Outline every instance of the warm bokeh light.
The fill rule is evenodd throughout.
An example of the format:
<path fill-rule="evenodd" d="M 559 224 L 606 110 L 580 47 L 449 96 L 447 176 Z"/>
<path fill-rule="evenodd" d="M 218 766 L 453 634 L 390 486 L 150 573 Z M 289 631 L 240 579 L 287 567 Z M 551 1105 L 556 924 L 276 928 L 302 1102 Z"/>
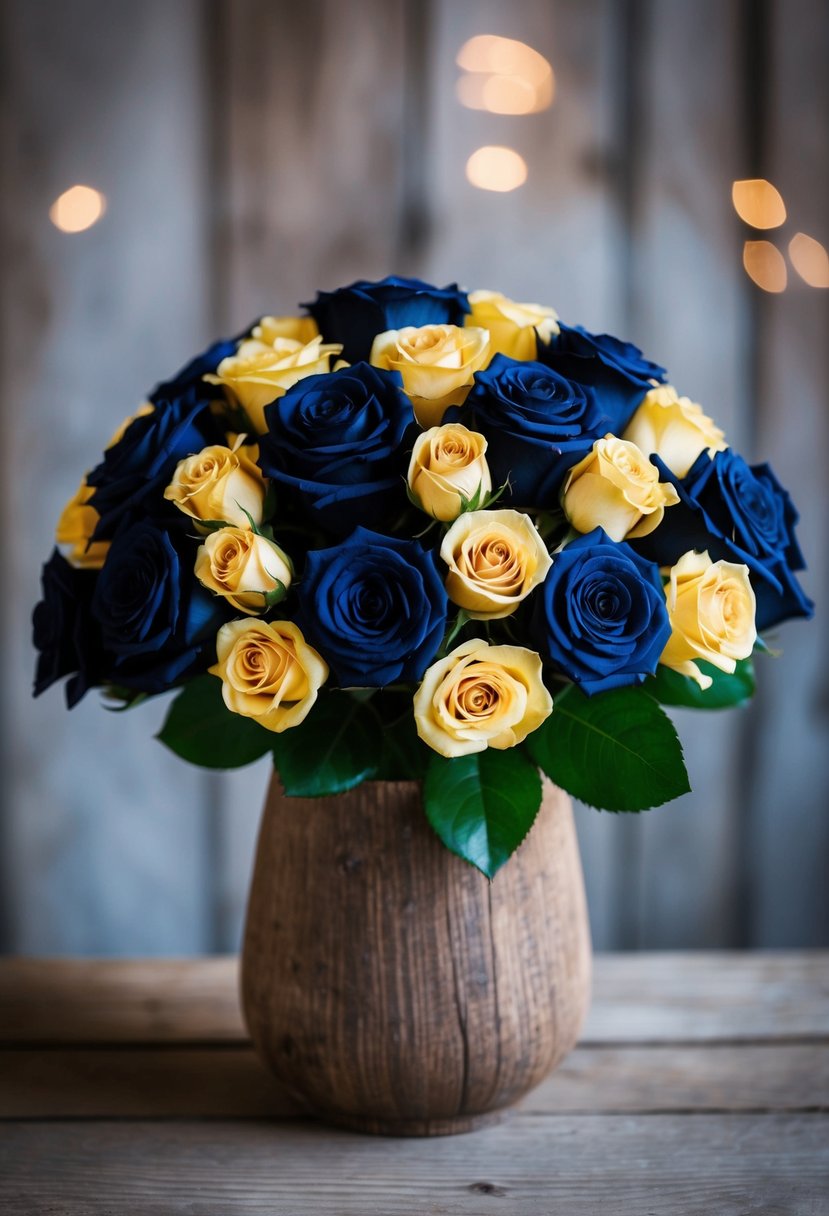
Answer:
<path fill-rule="evenodd" d="M 743 265 L 748 275 L 756 285 L 766 292 L 777 293 L 784 291 L 787 284 L 787 269 L 783 254 L 770 242 L 765 240 L 745 241 L 743 252 Z"/>
<path fill-rule="evenodd" d="M 791 262 L 798 275 L 810 286 L 820 288 L 829 288 L 829 254 L 821 242 L 799 231 L 789 242 L 788 250 Z"/>
<path fill-rule="evenodd" d="M 104 214 L 106 207 L 105 196 L 92 187 L 78 184 L 73 186 L 61 194 L 53 203 L 49 211 L 51 222 L 61 231 L 67 233 L 75 233 L 83 231 L 94 225 Z"/>
<path fill-rule="evenodd" d="M 510 115 L 528 114 L 546 109 L 551 105 L 554 93 L 554 76 L 549 60 L 524 42 L 493 35 L 478 35 L 465 42 L 455 61 L 468 74 L 461 77 L 457 85 L 457 94 L 461 104 L 469 108 Z"/>
<path fill-rule="evenodd" d="M 752 227 L 759 229 L 768 229 L 780 226 L 786 220 L 786 208 L 781 194 L 771 183 L 764 179 L 746 179 L 734 181 L 732 188 L 732 199 L 735 210 L 742 220 Z"/>
<path fill-rule="evenodd" d="M 527 164 L 515 149 L 503 146 L 485 146 L 476 150 L 469 158 L 466 165 L 466 175 L 469 182 L 477 188 L 497 192 L 508 192 L 518 188 L 527 180 Z"/>

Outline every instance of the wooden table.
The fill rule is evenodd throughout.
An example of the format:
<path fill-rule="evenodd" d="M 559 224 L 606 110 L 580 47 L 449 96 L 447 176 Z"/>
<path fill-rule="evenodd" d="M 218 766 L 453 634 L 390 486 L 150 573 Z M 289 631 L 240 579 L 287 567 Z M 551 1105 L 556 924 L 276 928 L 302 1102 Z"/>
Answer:
<path fill-rule="evenodd" d="M 239 1017 L 234 959 L 151 962 L 0 960 L 0 1212 L 6 1215 L 99 1213 L 263 1214 L 284 1216 L 505 1213 L 526 1216 L 745 1214 L 818 1216 L 829 1211 L 829 953 L 616 955 L 596 959 L 593 1009 L 580 1046 L 507 1122 L 472 1135 L 426 1141 L 374 1139 L 328 1129 L 302 1118 L 253 1056 Z"/>

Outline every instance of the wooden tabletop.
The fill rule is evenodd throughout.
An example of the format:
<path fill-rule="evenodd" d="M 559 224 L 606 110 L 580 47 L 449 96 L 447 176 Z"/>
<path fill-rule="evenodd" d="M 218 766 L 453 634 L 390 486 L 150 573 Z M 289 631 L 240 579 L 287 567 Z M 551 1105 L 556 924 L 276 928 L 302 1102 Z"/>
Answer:
<path fill-rule="evenodd" d="M 236 960 L 146 961 L 0 960 L 0 1209 L 4 1216 L 90 1213 L 304 1216 L 410 1216 L 414 1213 L 531 1216 L 740 1214 L 818 1216 L 829 1211 L 829 953 L 615 955 L 596 958 L 593 1007 L 581 1044 L 550 1078 L 499 1126 L 465 1136 L 426 1140 L 373 1139 L 326 1128 L 304 1119 L 256 1060 L 246 1039 L 238 1008 Z"/>

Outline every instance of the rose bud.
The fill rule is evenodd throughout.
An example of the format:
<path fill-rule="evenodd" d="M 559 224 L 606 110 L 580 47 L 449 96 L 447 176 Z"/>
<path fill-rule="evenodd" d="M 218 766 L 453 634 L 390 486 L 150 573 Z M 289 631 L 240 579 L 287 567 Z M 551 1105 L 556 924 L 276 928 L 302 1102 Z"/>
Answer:
<path fill-rule="evenodd" d="M 370 361 L 374 366 L 397 371 L 401 374 L 404 389 L 411 400 L 417 420 L 423 428 L 439 425 L 447 408 L 463 403 L 472 385 L 474 373 L 486 366 L 491 354 L 489 332 L 478 327 L 462 328 L 445 323 L 385 331 L 376 337 L 372 346 Z"/>
<path fill-rule="evenodd" d="M 408 471 L 408 484 L 411 492 L 421 508 L 436 519 L 445 522 L 456 519 L 463 509 L 465 502 L 480 500 L 492 489 L 490 473 L 485 457 L 487 442 L 484 436 L 456 423 L 431 428 L 419 436 L 415 443 Z"/>
<path fill-rule="evenodd" d="M 226 599 L 231 606 L 250 615 L 260 614 L 278 600 L 277 595 L 281 589 L 287 590 L 292 580 L 292 572 L 289 559 L 279 546 L 265 537 L 248 529 L 232 527 L 218 530 L 209 535 L 198 551 L 194 572 L 203 586 Z"/>
<path fill-rule="evenodd" d="M 699 455 L 706 450 L 711 454 L 727 449 L 723 431 L 703 412 L 702 408 L 687 397 L 679 397 L 673 386 L 665 385 L 650 389 L 622 436 L 624 440 L 634 443 L 646 455 L 658 455 L 669 469 L 679 477 L 685 477 Z"/>
<path fill-rule="evenodd" d="M 756 604 L 747 566 L 722 560 L 713 562 L 707 552 L 699 553 L 692 551 L 687 553 L 672 567 L 665 591 L 672 632 L 660 658 L 660 663 L 695 680 L 703 690 L 712 685 L 712 678 L 700 671 L 696 661 L 702 660 L 729 674 L 734 672 L 737 661 L 750 657 L 756 640 L 755 614 Z"/>
<path fill-rule="evenodd" d="M 562 503 L 567 519 L 577 531 L 587 534 L 599 526 L 616 542 L 649 534 L 661 523 L 665 508 L 680 501 L 673 484 L 659 482 L 659 472 L 635 444 L 608 435 L 594 442 L 591 452 L 570 470 L 564 484 Z"/>
<path fill-rule="evenodd" d="M 465 319 L 466 326 L 479 326 L 489 331 L 491 354 L 499 353 L 517 360 L 536 360 L 539 339 L 545 344 L 559 332 L 558 315 L 553 309 L 536 304 L 514 302 L 500 293 L 482 290 L 469 293 L 468 298 L 472 313 Z"/>
<path fill-rule="evenodd" d="M 258 446 L 245 446 L 238 441 L 234 448 L 216 445 L 205 448 L 198 454 L 181 461 L 176 468 L 172 481 L 163 494 L 166 499 L 173 502 L 186 514 L 199 521 L 219 521 L 243 529 L 251 527 L 249 516 L 256 525 L 262 522 L 266 489 L 261 472 L 257 464 Z"/>

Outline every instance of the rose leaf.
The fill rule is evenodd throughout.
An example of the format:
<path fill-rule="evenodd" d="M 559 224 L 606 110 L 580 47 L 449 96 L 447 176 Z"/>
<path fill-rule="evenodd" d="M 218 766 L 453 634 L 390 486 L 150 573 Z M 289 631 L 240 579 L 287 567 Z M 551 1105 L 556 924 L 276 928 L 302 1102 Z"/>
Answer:
<path fill-rule="evenodd" d="M 189 681 L 172 703 L 157 738 L 180 757 L 193 764 L 212 769 L 226 769 L 242 767 L 265 755 L 272 747 L 273 734 L 249 718 L 232 713 L 225 705 L 222 696 L 222 681 L 216 677 L 206 674 Z"/>
<path fill-rule="evenodd" d="M 672 722 L 653 698 L 641 688 L 620 688 L 589 697 L 572 685 L 555 698 L 553 714 L 525 740 L 528 751 L 551 780 L 573 796 L 594 807 L 614 811 L 639 811 L 660 805 L 690 790 L 680 742 Z"/>
<path fill-rule="evenodd" d="M 435 754 L 430 757 L 424 785 L 424 801 L 427 818 L 440 840 L 453 852 L 491 878 L 518 847 L 531 828 L 541 803 L 542 788 L 540 775 L 536 766 L 518 750 L 491 750 L 449 759 Z"/>

